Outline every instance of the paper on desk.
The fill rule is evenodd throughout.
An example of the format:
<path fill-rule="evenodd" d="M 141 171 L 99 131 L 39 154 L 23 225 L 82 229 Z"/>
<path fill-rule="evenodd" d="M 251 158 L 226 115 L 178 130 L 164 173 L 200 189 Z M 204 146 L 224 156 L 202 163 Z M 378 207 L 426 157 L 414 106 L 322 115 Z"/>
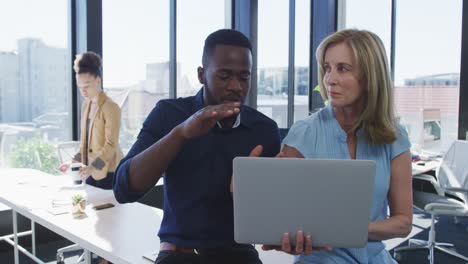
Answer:
<path fill-rule="evenodd" d="M 153 263 L 154 263 L 158 255 L 158 252 L 154 251 L 150 251 L 152 252 L 149 252 L 143 255 L 143 258 L 148 260 L 152 262 Z"/>
<path fill-rule="evenodd" d="M 61 187 L 53 194 L 52 199 L 52 205 L 55 206 L 70 205 L 72 201 L 72 196 L 76 194 L 80 194 L 81 195 L 86 199 L 87 199 L 87 195 L 85 191 L 82 189 L 76 188 L 73 186 L 63 186 L 65 187 Z"/>
<path fill-rule="evenodd" d="M 53 199 L 52 202 L 52 207 L 58 207 L 67 206 L 72 204 L 71 199 L 57 200 L 59 199 Z"/>
<path fill-rule="evenodd" d="M 48 208 L 47 211 L 52 214 L 55 215 L 57 215 L 66 214 L 70 212 L 70 207 L 51 207 L 53 208 Z"/>
<path fill-rule="evenodd" d="M 109 198 L 113 198 L 113 194 L 111 190 L 104 190 L 96 188 L 88 188 L 84 185 L 66 185 L 68 186 L 63 186 L 53 195 L 53 200 L 62 201 L 71 201 L 71 197 L 76 194 L 80 194 L 85 198 L 88 204 L 90 203 L 103 202 L 109 200 Z"/>

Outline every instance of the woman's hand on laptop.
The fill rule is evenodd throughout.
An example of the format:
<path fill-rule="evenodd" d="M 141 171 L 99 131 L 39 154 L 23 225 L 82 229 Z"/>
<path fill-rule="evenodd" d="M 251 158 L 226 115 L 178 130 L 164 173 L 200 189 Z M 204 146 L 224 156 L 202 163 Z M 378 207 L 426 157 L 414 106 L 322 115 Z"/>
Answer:
<path fill-rule="evenodd" d="M 282 246 L 268 245 L 262 245 L 262 249 L 267 251 L 270 250 L 276 250 L 284 252 L 290 254 L 295 255 L 299 255 L 301 254 L 306 255 L 310 255 L 313 250 L 327 250 L 328 252 L 332 248 L 328 246 L 322 247 L 312 247 L 312 239 L 310 235 L 304 235 L 303 231 L 299 230 L 296 235 L 296 245 L 294 246 L 292 245 L 289 233 L 284 233 L 281 240 L 282 242 Z"/>

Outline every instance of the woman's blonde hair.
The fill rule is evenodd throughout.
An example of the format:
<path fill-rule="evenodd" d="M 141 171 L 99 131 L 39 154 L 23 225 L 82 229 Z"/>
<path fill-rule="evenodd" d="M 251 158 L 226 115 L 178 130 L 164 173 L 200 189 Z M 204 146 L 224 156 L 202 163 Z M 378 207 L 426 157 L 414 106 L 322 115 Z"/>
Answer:
<path fill-rule="evenodd" d="M 366 133 L 369 139 L 372 144 L 388 144 L 393 143 L 396 139 L 396 122 L 394 108 L 393 87 L 384 46 L 380 38 L 375 34 L 365 30 L 347 29 L 336 32 L 323 40 L 316 51 L 316 55 L 318 66 L 318 81 L 321 95 L 324 100 L 328 100 L 327 90 L 323 83 L 325 71 L 323 66 L 326 51 L 330 46 L 341 43 L 348 45 L 352 51 L 354 60 L 359 70 L 361 78 L 360 83 L 365 86 L 366 102 L 365 108 L 354 128 L 362 127 Z"/>

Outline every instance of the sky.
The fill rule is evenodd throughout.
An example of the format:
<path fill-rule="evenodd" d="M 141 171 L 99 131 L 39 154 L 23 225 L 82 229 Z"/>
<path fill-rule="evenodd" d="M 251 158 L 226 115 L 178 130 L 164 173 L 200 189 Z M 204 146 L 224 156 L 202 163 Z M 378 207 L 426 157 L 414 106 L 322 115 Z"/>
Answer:
<path fill-rule="evenodd" d="M 16 43 L 18 39 L 30 37 L 33 38 L 41 38 L 47 45 L 58 47 L 67 48 L 68 42 L 68 0 L 43 0 L 39 1 L 29 0 L 0 0 L 0 51 L 15 51 L 17 48 Z"/>
<path fill-rule="evenodd" d="M 165 62 L 169 59 L 169 1 L 156 0 L 137 0 L 138 4 L 124 0 L 103 0 L 103 49 L 105 82 L 106 86 L 115 87 L 134 84 L 146 78 L 146 63 Z M 459 72 L 460 67 L 462 0 L 399 0 L 397 6 L 396 71 L 396 85 L 401 84 L 407 78 L 443 73 Z M 0 0 L 0 51 L 15 51 L 17 39 L 28 37 L 40 38 L 49 46 L 68 48 L 68 0 Z M 211 32 L 217 29 L 226 27 L 225 18 L 225 1 L 217 0 L 178 0 L 178 48 L 177 52 L 178 60 L 182 62 L 182 75 L 187 75 L 192 82 L 196 83 L 196 68 L 201 62 L 201 55 L 204 38 Z M 258 59 L 259 67 L 277 67 L 286 66 L 288 61 L 288 0 L 259 0 Z M 388 50 L 390 41 L 390 0 L 346 0 L 346 26 L 372 30 L 382 38 Z M 296 0 L 296 65 L 306 66 L 309 60 L 309 0 Z"/>
<path fill-rule="evenodd" d="M 395 50 L 395 85 L 402 85 L 405 78 L 412 78 L 442 73 L 460 73 L 461 43 L 462 0 L 399 0 L 397 4 L 397 11 Z M 391 0 L 346 0 L 346 26 L 372 30 L 378 34 L 383 40 L 387 50 L 390 49 Z"/>

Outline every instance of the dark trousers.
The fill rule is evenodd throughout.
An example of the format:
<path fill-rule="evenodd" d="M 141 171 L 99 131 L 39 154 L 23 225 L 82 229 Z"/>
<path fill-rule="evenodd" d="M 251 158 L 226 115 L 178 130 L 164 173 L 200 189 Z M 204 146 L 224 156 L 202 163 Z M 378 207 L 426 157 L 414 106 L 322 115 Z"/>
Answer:
<path fill-rule="evenodd" d="M 184 253 L 164 250 L 159 252 L 158 256 L 154 264 L 263 264 L 259 258 L 258 253 L 252 245 L 236 245 L 232 247 L 205 252 L 199 254 L 193 253 Z"/>
<path fill-rule="evenodd" d="M 106 177 L 105 178 L 100 180 L 96 180 L 93 178 L 91 176 L 86 179 L 86 183 L 93 186 L 103 189 L 112 189 L 113 187 L 113 179 L 114 173 L 112 172 L 108 172 Z"/>

